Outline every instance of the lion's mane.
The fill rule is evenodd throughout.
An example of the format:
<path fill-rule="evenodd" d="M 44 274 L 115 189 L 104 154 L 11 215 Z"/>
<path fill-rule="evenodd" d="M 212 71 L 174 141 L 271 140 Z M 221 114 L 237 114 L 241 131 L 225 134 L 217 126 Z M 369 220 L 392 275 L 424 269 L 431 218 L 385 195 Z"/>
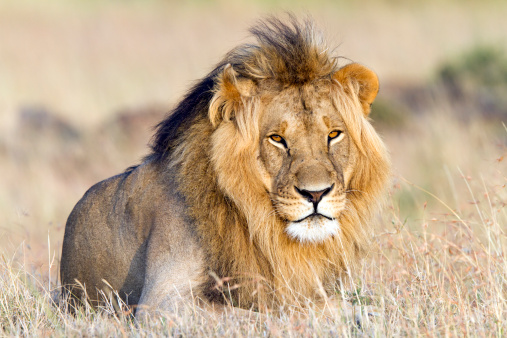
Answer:
<path fill-rule="evenodd" d="M 342 116 L 359 154 L 347 194 L 348 204 L 340 218 L 341 234 L 318 244 L 303 244 L 290 239 L 284 232 L 284 224 L 275 214 L 268 195 L 264 190 L 254 169 L 258 141 L 259 107 L 263 102 L 254 94 L 247 100 L 235 100 L 224 92 L 226 68 L 231 65 L 237 78 L 249 79 L 255 83 L 257 92 L 276 92 L 288 86 L 302 85 L 318 79 L 329 78 L 339 69 L 338 63 L 310 22 L 299 23 L 292 17 L 287 24 L 271 17 L 250 29 L 258 43 L 243 45 L 231 51 L 210 74 L 196 84 L 168 117 L 158 125 L 149 159 L 177 169 L 179 192 L 184 197 L 196 226 L 196 233 L 205 249 L 211 272 L 208 286 L 212 291 L 217 277 L 233 277 L 234 283 L 228 282 L 235 304 L 244 307 L 265 302 L 280 301 L 286 298 L 299 301 L 320 295 L 319 287 L 332 288 L 340 276 L 356 262 L 364 250 L 370 235 L 369 222 L 382 200 L 384 188 L 389 176 L 389 162 L 385 147 L 365 116 L 356 114 L 361 103 L 356 94 L 359 88 L 332 81 L 329 89 L 335 105 Z M 207 296 L 217 301 L 223 298 L 222 292 L 208 291 Z M 220 121 L 233 121 L 225 125 Z"/>

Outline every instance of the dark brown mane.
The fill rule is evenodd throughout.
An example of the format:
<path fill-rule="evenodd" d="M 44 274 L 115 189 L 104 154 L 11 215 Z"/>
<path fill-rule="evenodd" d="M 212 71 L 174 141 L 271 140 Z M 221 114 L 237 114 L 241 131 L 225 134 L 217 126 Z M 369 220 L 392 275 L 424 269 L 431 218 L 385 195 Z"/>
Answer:
<path fill-rule="evenodd" d="M 176 144 L 182 131 L 187 130 L 196 117 L 207 114 L 210 102 L 213 96 L 218 76 L 229 63 L 240 77 L 246 77 L 257 82 L 264 81 L 269 81 L 281 88 L 292 85 L 300 85 L 318 78 L 328 76 L 337 70 L 336 58 L 330 58 L 319 33 L 315 31 L 312 22 L 308 20 L 301 23 L 290 14 L 287 24 L 279 19 L 271 17 L 261 21 L 250 29 L 250 33 L 256 38 L 258 44 L 245 44 L 231 50 L 214 70 L 196 84 L 165 120 L 159 123 L 152 144 L 153 155 L 157 158 L 162 158 L 169 154 Z"/>

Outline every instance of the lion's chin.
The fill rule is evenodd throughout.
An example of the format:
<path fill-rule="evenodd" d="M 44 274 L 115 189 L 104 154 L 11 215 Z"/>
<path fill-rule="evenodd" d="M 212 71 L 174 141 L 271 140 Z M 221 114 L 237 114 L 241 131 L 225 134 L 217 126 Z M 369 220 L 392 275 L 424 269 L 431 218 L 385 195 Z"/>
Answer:
<path fill-rule="evenodd" d="M 329 238 L 337 235 L 339 231 L 340 227 L 338 220 L 334 219 L 328 219 L 324 217 L 310 217 L 298 222 L 290 222 L 285 231 L 291 239 L 297 240 L 303 243 L 312 243 L 317 244 L 322 242 Z"/>

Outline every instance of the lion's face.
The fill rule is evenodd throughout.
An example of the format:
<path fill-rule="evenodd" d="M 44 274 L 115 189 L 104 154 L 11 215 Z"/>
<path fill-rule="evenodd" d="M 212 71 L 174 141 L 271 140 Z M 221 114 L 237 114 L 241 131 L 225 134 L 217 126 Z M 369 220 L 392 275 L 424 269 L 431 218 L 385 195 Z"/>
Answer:
<path fill-rule="evenodd" d="M 293 84 L 284 87 L 273 85 L 269 82 L 259 84 L 245 77 L 238 77 L 230 65 L 225 68 L 210 108 L 210 119 L 217 128 L 213 136 L 213 160 L 221 187 L 244 211 L 253 220 L 260 217 L 259 212 L 251 212 L 259 200 L 265 201 L 264 215 L 275 216 L 284 227 L 283 232 L 289 237 L 302 243 L 321 243 L 343 232 L 344 226 L 340 223 L 357 204 L 358 191 L 365 200 L 364 188 L 374 184 L 376 179 L 383 182 L 385 175 L 369 177 L 372 172 L 371 162 L 365 162 L 365 147 L 369 147 L 370 159 L 388 167 L 386 157 L 376 157 L 374 151 L 383 156 L 382 144 L 366 120 L 370 106 L 378 91 L 378 79 L 372 71 L 357 64 L 351 64 L 337 70 L 331 77 L 325 77 L 301 84 Z M 357 182 L 357 177 L 366 177 Z"/>
<path fill-rule="evenodd" d="M 355 150 L 340 114 L 332 103 L 329 90 L 324 86 L 307 85 L 303 87 L 295 87 L 284 90 L 266 105 L 262 114 L 260 129 L 260 154 L 258 164 L 265 187 L 270 196 L 276 215 L 286 222 L 285 232 L 292 238 L 302 242 L 318 243 L 338 234 L 340 226 L 338 219 L 347 204 L 346 194 L 352 166 L 354 162 Z"/>

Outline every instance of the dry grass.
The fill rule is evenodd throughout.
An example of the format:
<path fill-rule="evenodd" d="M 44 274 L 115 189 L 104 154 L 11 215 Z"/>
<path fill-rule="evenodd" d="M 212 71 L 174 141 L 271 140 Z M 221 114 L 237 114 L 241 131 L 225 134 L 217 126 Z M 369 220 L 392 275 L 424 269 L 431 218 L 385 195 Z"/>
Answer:
<path fill-rule="evenodd" d="M 350 313 L 339 307 L 334 308 L 334 316 L 323 316 L 315 309 L 298 309 L 293 313 L 248 320 L 244 315 L 232 313 L 214 318 L 193 307 L 188 307 L 180 313 L 139 325 L 124 313 L 114 317 L 111 305 L 98 312 L 83 308 L 75 317 L 64 312 L 64 306 L 57 307 L 52 301 L 58 292 L 56 281 L 45 278 L 28 265 L 20 265 L 20 260 L 8 261 L 4 255 L 0 265 L 0 334 L 11 335 L 132 335 L 136 336 L 159 335 L 221 336 L 225 335 L 248 336 L 266 335 L 283 336 L 352 336 L 366 334 L 382 336 L 404 335 L 457 336 L 504 336 L 507 329 L 507 273 L 505 225 L 507 221 L 506 204 L 507 199 L 505 165 L 496 161 L 497 176 L 475 178 L 465 177 L 454 182 L 459 207 L 452 207 L 431 194 L 424 192 L 430 205 L 433 200 L 441 207 L 430 209 L 424 202 L 416 211 L 421 212 L 421 218 L 408 222 L 401 218 L 398 203 L 391 205 L 375 239 L 376 246 L 366 260 L 362 271 L 344 282 L 344 288 L 334 296 L 339 304 L 355 304 L 358 311 L 372 305 L 379 316 L 363 323 L 362 331 L 356 327 Z M 402 181 L 394 190 L 393 199 L 400 196 L 395 189 L 421 189 Z M 49 269 L 55 269 L 55 261 Z M 468 195 L 460 193 L 468 190 Z"/>
<path fill-rule="evenodd" d="M 358 309 L 373 305 L 380 316 L 358 331 L 348 313 L 339 309 L 330 319 L 313 310 L 253 320 L 232 313 L 213 319 L 191 306 L 180 315 L 138 325 L 127 315 L 113 316 L 110 306 L 98 313 L 86 308 L 73 317 L 51 302 L 57 290 L 57 272 L 65 219 L 76 201 L 92 183 L 116 173 L 137 162 L 145 152 L 151 128 L 194 79 L 202 76 L 227 49 L 244 40 L 245 28 L 262 14 L 276 9 L 269 2 L 243 3 L 220 1 L 212 5 L 195 1 L 185 5 L 159 1 L 116 3 L 53 0 L 42 6 L 38 1 L 24 0 L 0 3 L 0 267 L 0 335 L 178 335 L 299 336 L 354 335 L 505 336 L 507 327 L 506 279 L 507 171 L 507 131 L 501 123 L 480 118 L 462 119 L 458 109 L 444 97 L 436 97 L 418 116 L 409 115 L 403 126 L 379 126 L 392 154 L 395 172 L 388 208 L 378 223 L 373 247 L 360 272 L 343 281 L 344 287 L 335 297 L 339 302 L 358 304 Z M 320 1 L 312 5 L 278 2 L 275 7 L 292 9 L 298 13 L 306 9 L 324 26 L 334 42 L 343 42 L 339 53 L 375 67 L 384 83 L 422 82 L 429 79 L 439 60 L 477 42 L 507 43 L 507 24 L 502 16 L 507 6 L 502 2 L 420 2 L 413 7 L 364 0 L 356 6 Z M 158 102 L 150 111 L 118 118 L 119 108 L 140 106 Z"/>

